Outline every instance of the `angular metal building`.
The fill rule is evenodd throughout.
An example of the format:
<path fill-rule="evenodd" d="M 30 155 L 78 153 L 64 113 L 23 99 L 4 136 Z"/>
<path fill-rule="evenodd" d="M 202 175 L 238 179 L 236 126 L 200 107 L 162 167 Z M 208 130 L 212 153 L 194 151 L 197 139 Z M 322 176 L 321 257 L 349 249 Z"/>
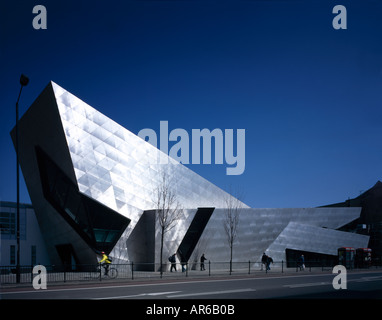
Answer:
<path fill-rule="evenodd" d="M 159 245 L 160 233 L 156 217 L 155 196 L 164 172 L 170 182 L 170 187 L 182 209 L 176 224 L 166 235 L 164 246 L 165 257 L 175 252 L 185 261 L 195 261 L 204 251 L 212 261 L 229 261 L 229 251 L 223 225 L 228 199 L 236 200 L 230 195 L 99 112 L 51 81 L 19 121 L 20 139 L 20 163 L 33 206 L 45 241 L 52 264 L 79 264 L 96 263 L 99 251 L 106 251 L 118 261 L 133 261 L 137 263 L 159 262 Z M 241 210 L 233 261 L 258 260 L 263 252 L 267 251 L 276 260 L 285 260 L 286 250 L 298 250 L 336 256 L 337 248 L 342 246 L 367 247 L 369 237 L 336 230 L 359 217 L 362 208 L 253 209 L 238 200 Z M 11 133 L 14 141 L 15 137 L 15 127 Z"/>

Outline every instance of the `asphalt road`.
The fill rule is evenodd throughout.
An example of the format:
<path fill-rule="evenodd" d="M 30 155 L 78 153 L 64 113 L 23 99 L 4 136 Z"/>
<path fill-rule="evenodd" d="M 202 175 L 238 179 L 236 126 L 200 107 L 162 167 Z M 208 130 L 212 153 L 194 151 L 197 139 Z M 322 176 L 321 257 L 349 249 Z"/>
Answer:
<path fill-rule="evenodd" d="M 349 298 L 366 299 L 382 299 L 382 271 L 366 272 L 347 273 L 346 280 L 347 288 L 335 290 L 333 286 L 333 281 L 337 274 L 301 274 L 293 276 L 289 275 L 257 277 L 253 278 L 248 277 L 219 279 L 205 279 L 201 280 L 191 279 L 186 281 L 174 280 L 169 280 L 165 282 L 136 283 L 92 284 L 81 285 L 49 286 L 44 290 L 35 290 L 31 288 L 2 288 L 0 295 L 1 300 L 10 299 L 16 300 L 23 299 L 76 299 L 97 300 L 136 299 L 140 300 L 153 299 L 157 300 L 192 299 L 270 299 L 282 299 L 286 298 L 299 299 L 315 298 L 322 299 L 345 299 Z"/>
<path fill-rule="evenodd" d="M 149 281 L 143 282 L 88 284 L 79 285 L 67 284 L 63 286 L 53 285 L 44 290 L 35 290 L 31 287 L 27 288 L 2 288 L 0 295 L 0 307 L 11 316 L 29 314 L 34 316 L 76 318 L 84 316 L 89 317 L 108 317 L 148 319 L 180 319 L 189 318 L 194 320 L 203 319 L 241 319 L 261 317 L 277 318 L 285 315 L 299 317 L 326 319 L 354 319 L 356 314 L 378 314 L 382 297 L 382 271 L 352 272 L 347 274 L 346 281 L 347 288 L 336 290 L 333 286 L 333 281 L 338 274 L 325 274 L 269 275 L 262 277 L 250 277 L 210 278 L 201 280 L 189 279 L 185 281 L 179 280 Z"/>

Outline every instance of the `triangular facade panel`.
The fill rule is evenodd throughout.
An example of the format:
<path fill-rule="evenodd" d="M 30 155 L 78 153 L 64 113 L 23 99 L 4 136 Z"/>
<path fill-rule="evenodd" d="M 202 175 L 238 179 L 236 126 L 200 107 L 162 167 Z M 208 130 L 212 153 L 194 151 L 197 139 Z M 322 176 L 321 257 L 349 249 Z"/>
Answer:
<path fill-rule="evenodd" d="M 36 100 L 20 121 L 21 145 L 21 165 L 33 205 L 53 263 L 59 263 L 58 246 L 70 244 L 78 259 L 78 263 L 95 263 L 98 251 L 103 248 L 123 260 L 136 259 L 146 262 L 147 258 L 139 252 L 140 248 L 158 262 L 159 231 L 155 216 L 155 192 L 161 182 L 163 172 L 167 173 L 171 189 L 176 195 L 182 210 L 180 217 L 175 226 L 168 234 L 164 246 L 166 255 L 175 252 L 195 262 L 203 251 L 214 261 L 228 261 L 227 241 L 223 225 L 228 199 L 233 197 L 106 116 L 52 81 Z M 361 208 L 315 208 L 253 209 L 239 201 L 242 210 L 234 258 L 237 262 L 258 259 L 265 250 L 273 249 L 276 259 L 283 259 L 288 245 L 295 245 L 311 230 L 324 237 L 310 246 L 301 246 L 301 250 L 318 246 L 317 252 L 327 252 L 322 247 L 330 240 L 331 249 L 341 245 L 367 245 L 368 236 L 345 234 L 335 230 L 359 217 Z M 38 149 L 51 168 L 49 172 L 37 162 Z M 138 230 L 150 230 L 153 234 L 142 235 Z M 301 234 L 297 231 L 300 224 L 306 226 Z M 293 231 L 294 239 L 285 239 Z M 150 245 L 139 243 L 147 240 Z M 330 228 L 333 232 L 323 231 Z"/>

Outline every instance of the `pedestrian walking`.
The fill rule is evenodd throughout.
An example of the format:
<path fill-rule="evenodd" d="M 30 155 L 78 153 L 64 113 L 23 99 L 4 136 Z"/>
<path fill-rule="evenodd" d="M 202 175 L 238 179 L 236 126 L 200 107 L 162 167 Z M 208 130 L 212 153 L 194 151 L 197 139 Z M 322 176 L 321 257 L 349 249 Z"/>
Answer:
<path fill-rule="evenodd" d="M 182 269 L 182 272 L 186 272 L 187 266 L 187 262 L 182 252 L 179 250 L 178 252 L 180 256 L 181 265 Z"/>
<path fill-rule="evenodd" d="M 204 265 L 205 260 L 207 260 L 204 254 L 205 253 L 203 253 L 200 259 L 200 270 L 203 271 L 205 270 L 205 263 Z"/>
<path fill-rule="evenodd" d="M 264 253 L 266 252 L 264 252 L 261 259 L 261 271 L 263 270 L 263 266 L 265 266 L 267 261 L 267 255 Z"/>
<path fill-rule="evenodd" d="M 302 254 L 299 259 L 298 261 L 298 265 L 300 269 L 300 271 L 303 271 L 305 268 L 305 262 L 304 255 Z"/>
<path fill-rule="evenodd" d="M 271 270 L 270 267 L 271 262 L 273 265 L 273 259 L 271 257 L 267 256 L 266 265 L 266 271 Z"/>
<path fill-rule="evenodd" d="M 173 254 L 173 255 L 169 257 L 169 261 L 171 262 L 171 265 L 170 272 L 172 272 L 174 268 L 175 271 L 177 271 L 176 268 L 176 253 Z"/>

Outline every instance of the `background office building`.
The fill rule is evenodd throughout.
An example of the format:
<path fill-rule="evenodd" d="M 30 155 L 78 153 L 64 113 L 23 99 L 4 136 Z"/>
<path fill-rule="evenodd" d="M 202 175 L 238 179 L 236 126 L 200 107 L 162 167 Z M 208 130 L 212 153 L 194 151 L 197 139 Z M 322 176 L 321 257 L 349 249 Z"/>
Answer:
<path fill-rule="evenodd" d="M 134 263 L 159 262 L 160 234 L 156 217 L 155 195 L 165 173 L 170 187 L 182 209 L 176 224 L 166 235 L 164 249 L 165 258 L 175 252 L 185 261 L 195 261 L 203 252 L 213 261 L 229 261 L 230 256 L 223 224 L 228 202 L 235 202 L 241 210 L 233 261 L 259 260 L 263 252 L 268 252 L 276 261 L 286 260 L 288 252 L 310 252 L 320 255 L 337 255 L 337 247 L 350 246 L 357 248 L 368 246 L 369 236 L 339 230 L 360 217 L 361 207 L 345 207 L 278 209 L 253 209 L 168 156 L 150 144 L 96 110 L 51 81 L 20 120 L 20 164 L 51 264 L 88 264 L 97 262 L 97 254 L 104 250 L 113 257 L 115 262 L 134 261 Z M 10 133 L 15 139 L 15 129 Z"/>
<path fill-rule="evenodd" d="M 20 204 L 20 264 L 28 266 L 39 264 L 49 265 L 50 261 L 47 253 L 45 244 L 32 206 L 27 204 Z M 15 266 L 17 262 L 16 257 L 17 244 L 16 237 L 16 203 L 10 202 L 6 202 L 0 201 L 0 266 Z"/>

